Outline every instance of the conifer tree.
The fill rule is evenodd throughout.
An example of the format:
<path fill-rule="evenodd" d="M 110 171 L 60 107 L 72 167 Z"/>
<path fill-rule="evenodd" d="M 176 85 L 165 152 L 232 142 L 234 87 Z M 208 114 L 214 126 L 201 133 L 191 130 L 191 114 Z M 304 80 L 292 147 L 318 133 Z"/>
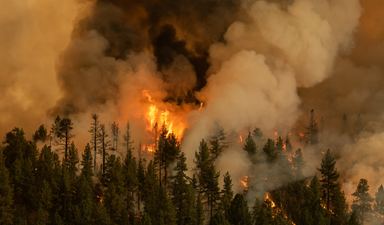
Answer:
<path fill-rule="evenodd" d="M 97 151 L 99 147 L 98 141 L 98 137 L 100 130 L 100 125 L 99 116 L 96 114 L 92 114 L 92 121 L 90 130 L 87 131 L 90 133 L 91 133 L 91 140 L 90 142 L 92 147 L 94 151 L 94 174 L 96 174 L 96 170 L 97 166 L 96 162 L 97 156 Z"/>
<path fill-rule="evenodd" d="M 100 203 L 96 203 L 93 208 L 93 215 L 92 213 L 93 223 L 91 224 L 109 225 L 113 224 L 110 218 L 106 208 L 105 208 L 104 204 L 99 202 Z"/>
<path fill-rule="evenodd" d="M 330 210 L 331 202 L 333 198 L 333 192 L 335 188 L 336 188 L 338 184 L 337 181 L 339 177 L 339 174 L 336 169 L 335 166 L 336 163 L 334 158 L 329 149 L 325 155 L 322 160 L 321 167 L 322 168 L 318 168 L 318 170 L 321 174 L 322 175 L 320 180 L 321 184 L 321 188 L 323 192 L 323 198 L 326 202 L 326 206 L 328 211 Z"/>
<path fill-rule="evenodd" d="M 185 199 L 186 203 L 185 213 L 184 222 L 185 225 L 196 225 L 197 217 L 197 212 L 195 202 L 195 191 L 192 184 L 189 184 L 186 189 L 186 195 Z"/>
<path fill-rule="evenodd" d="M 64 118 L 60 121 L 60 125 L 59 129 L 56 134 L 59 139 L 59 145 L 62 145 L 64 149 L 64 154 L 65 152 L 64 158 L 67 159 L 68 157 L 68 148 L 70 147 L 71 141 L 71 139 L 75 136 L 72 134 L 73 124 L 69 118 Z"/>
<path fill-rule="evenodd" d="M 79 163 L 78 151 L 74 144 L 74 142 L 72 142 L 70 147 L 69 150 L 67 162 L 68 166 L 68 172 L 72 183 L 73 182 L 74 182 L 76 177 L 76 173 L 78 170 L 77 164 Z"/>
<path fill-rule="evenodd" d="M 120 133 L 119 128 L 119 127 L 118 123 L 114 122 L 111 125 L 112 137 L 113 141 L 112 139 L 112 150 L 117 151 L 118 151 L 118 138 Z"/>
<path fill-rule="evenodd" d="M 10 186 L 9 175 L 9 174 L 5 166 L 5 162 L 3 153 L 3 149 L 1 145 L 0 146 L 0 224 L 12 224 L 12 219 L 13 215 L 12 212 L 13 196 L 12 187 Z"/>
<path fill-rule="evenodd" d="M 372 203 L 374 199 L 370 196 L 369 192 L 369 187 L 367 181 L 367 180 L 362 178 L 359 182 L 358 186 L 356 190 L 352 195 L 356 197 L 355 198 L 352 202 L 353 202 L 352 207 L 351 205 L 352 210 L 356 211 L 361 220 L 361 224 L 364 224 L 364 222 L 369 222 L 370 218 L 368 214 L 372 212 L 372 207 L 371 203 Z"/>
<path fill-rule="evenodd" d="M 314 111 L 314 109 L 312 109 L 311 112 L 308 124 L 305 126 L 304 126 L 307 131 L 306 133 L 308 138 L 306 143 L 311 145 L 315 145 L 318 144 L 318 131 L 319 133 L 317 121 L 316 114 Z"/>
<path fill-rule="evenodd" d="M 341 190 L 341 186 L 338 182 L 336 186 L 332 191 L 332 206 L 331 208 L 333 213 L 332 214 L 332 221 L 331 219 L 332 224 L 344 224 L 344 222 L 347 222 L 347 217 L 346 219 L 348 209 L 348 205 L 346 201 L 346 197 L 345 196 L 344 191 Z"/>
<path fill-rule="evenodd" d="M 267 142 L 264 147 L 263 150 L 267 157 L 267 161 L 270 163 L 275 163 L 278 158 L 278 152 L 274 142 L 272 139 L 268 139 Z"/>
<path fill-rule="evenodd" d="M 384 189 L 382 184 L 378 189 L 378 192 L 375 193 L 375 201 L 373 206 L 374 210 L 378 215 L 380 219 L 380 223 L 383 223 L 384 211 Z"/>
<path fill-rule="evenodd" d="M 92 178 L 94 174 L 93 173 L 92 157 L 91 148 L 88 142 L 83 153 L 82 152 L 82 157 L 81 166 L 82 164 L 81 176 L 85 176 L 84 177 L 88 182 L 91 188 L 92 186 L 93 188 L 93 178 Z"/>
<path fill-rule="evenodd" d="M 354 131 L 355 135 L 359 135 L 360 133 L 363 129 L 363 124 L 361 116 L 361 114 L 358 114 L 357 119 L 354 125 Z"/>
<path fill-rule="evenodd" d="M 82 173 L 80 176 L 76 185 L 76 195 L 78 206 L 81 216 L 79 223 L 80 224 L 90 224 L 92 221 L 92 214 L 93 202 L 92 200 L 93 196 L 93 192 L 92 187 L 89 182 L 86 176 Z"/>
<path fill-rule="evenodd" d="M 289 135 L 287 134 L 285 142 L 286 148 L 286 150 L 290 155 L 292 151 L 292 144 L 290 140 Z"/>
<path fill-rule="evenodd" d="M 221 124 L 217 121 L 216 121 L 214 125 L 213 134 L 210 139 L 210 141 L 209 141 L 212 147 L 210 150 L 211 151 L 212 159 L 214 160 L 225 150 L 229 147 L 229 144 L 226 139 L 227 139 L 226 136 L 227 134 Z"/>
<path fill-rule="evenodd" d="M 166 139 L 165 143 L 163 159 L 164 159 L 163 165 L 164 177 L 164 188 L 167 193 L 167 183 L 169 179 L 169 170 L 168 172 L 169 167 L 176 159 L 180 153 L 180 145 L 174 133 L 170 133 Z"/>
<path fill-rule="evenodd" d="M 142 159 L 140 157 L 137 170 L 138 187 L 137 194 L 138 208 L 140 211 L 140 202 L 143 196 L 144 189 L 146 180 L 144 168 Z"/>
<path fill-rule="evenodd" d="M 202 202 L 201 194 L 199 192 L 197 197 L 196 204 L 196 225 L 202 225 L 204 224 L 205 216 L 204 210 Z"/>
<path fill-rule="evenodd" d="M 102 167 L 103 169 L 102 172 L 104 176 L 105 174 L 106 167 L 105 162 L 106 158 L 108 154 L 107 155 L 107 150 L 108 150 L 110 146 L 110 142 L 108 138 L 109 136 L 107 132 L 104 124 L 101 124 L 100 126 L 100 130 L 98 134 L 98 140 L 100 144 L 100 146 L 102 157 Z"/>
<path fill-rule="evenodd" d="M 46 145 L 45 145 L 41 150 L 37 164 L 35 173 L 36 175 L 36 184 L 40 190 L 41 185 L 41 180 L 45 180 L 44 179 L 50 183 L 54 182 L 54 178 L 53 169 L 54 169 L 53 152 L 52 153 L 51 148 Z"/>
<path fill-rule="evenodd" d="M 187 202 L 186 200 L 188 187 L 187 180 L 187 176 L 185 173 L 188 169 L 186 163 L 186 158 L 184 153 L 182 153 L 178 158 L 177 164 L 174 170 L 176 173 L 171 184 L 172 201 L 174 206 L 175 206 L 177 222 L 178 225 L 184 224 L 185 219 L 187 216 L 187 212 L 185 211 L 187 208 Z"/>
<path fill-rule="evenodd" d="M 246 139 L 243 149 L 247 152 L 250 157 L 254 156 L 255 155 L 257 151 L 257 147 L 256 144 L 253 139 L 251 135 L 251 132 L 249 132 L 248 137 Z"/>
<path fill-rule="evenodd" d="M 361 224 L 356 211 L 353 211 L 351 215 L 347 225 L 359 225 Z"/>
<path fill-rule="evenodd" d="M 132 151 L 128 149 L 128 152 L 125 158 L 123 166 L 124 181 L 124 185 L 128 193 L 126 200 L 127 210 L 132 213 L 133 211 L 134 205 L 133 200 L 134 202 L 134 194 L 136 190 L 137 184 L 138 186 L 137 168 L 136 161 L 135 157 L 132 156 Z"/>
<path fill-rule="evenodd" d="M 144 213 L 144 214 L 141 220 L 140 219 L 140 224 L 138 225 L 152 225 L 151 219 L 149 215 L 146 213 Z"/>
<path fill-rule="evenodd" d="M 255 128 L 252 133 L 252 135 L 254 139 L 257 146 L 263 146 L 265 141 L 263 137 L 263 133 L 260 128 L 256 127 Z"/>
<path fill-rule="evenodd" d="M 224 184 L 223 188 L 221 192 L 220 205 L 219 209 L 222 210 L 226 213 L 228 213 L 234 193 L 232 189 L 233 183 L 232 185 L 232 180 L 230 175 L 228 171 L 224 176 Z"/>
<path fill-rule="evenodd" d="M 247 203 L 242 194 L 236 194 L 236 195 L 232 201 L 230 206 L 229 213 L 229 221 L 230 221 L 232 225 L 252 225 L 252 220 L 251 213 L 249 212 Z"/>
<path fill-rule="evenodd" d="M 294 173 L 296 180 L 300 180 L 304 179 L 303 171 L 304 167 L 305 169 L 306 163 L 303 158 L 301 149 L 300 148 L 296 150 L 295 154 L 292 158 L 292 164 L 294 169 Z"/>
<path fill-rule="evenodd" d="M 168 131 L 165 125 L 165 123 L 164 122 L 161 128 L 160 133 L 158 140 L 158 147 L 155 152 L 154 155 L 155 155 L 154 159 L 154 163 L 157 168 L 158 173 L 159 181 L 160 186 L 162 186 L 163 175 L 162 172 L 164 167 L 165 155 L 165 150 L 166 146 L 167 138 Z"/>
<path fill-rule="evenodd" d="M 36 141 L 40 141 L 45 142 L 48 138 L 48 134 L 47 130 L 44 126 L 44 124 L 43 124 L 39 126 L 38 130 L 36 130 L 36 131 L 32 136 L 33 141 L 38 142 Z"/>
<path fill-rule="evenodd" d="M 323 223 L 330 222 L 328 217 L 327 216 L 327 211 L 323 208 L 324 204 L 323 200 L 322 199 L 322 194 L 320 188 L 320 184 L 318 179 L 315 175 L 310 184 L 310 186 L 307 195 L 307 204 L 309 211 L 309 213 L 314 220 L 315 221 L 319 221 L 319 225 L 321 220 L 322 222 Z"/>
<path fill-rule="evenodd" d="M 219 198 L 220 200 L 220 189 L 218 185 L 218 179 L 220 174 L 218 171 L 217 173 L 213 164 L 211 164 L 208 169 L 207 173 L 202 176 L 202 180 L 204 185 L 201 187 L 202 189 L 203 198 L 206 200 L 206 203 L 209 208 L 210 216 L 210 218 L 212 218 L 217 209 Z"/>
<path fill-rule="evenodd" d="M 130 151 L 132 152 L 134 147 L 132 147 L 132 146 L 134 142 L 132 139 L 131 135 L 130 126 L 129 120 L 126 125 L 126 130 L 125 128 L 124 136 L 123 136 L 126 148 L 126 154 L 130 153 L 128 152 Z"/>
<path fill-rule="evenodd" d="M 223 213 L 223 212 L 219 210 L 214 216 L 211 220 L 210 223 L 210 225 L 231 225 L 231 224 L 227 219 Z"/>
<path fill-rule="evenodd" d="M 23 157 L 24 157 L 24 150 L 26 149 L 27 141 L 25 138 L 24 133 L 25 135 L 24 130 L 16 127 L 6 134 L 4 142 L 3 140 L 4 148 L 3 150 L 5 167 L 8 169 L 10 169 L 12 165 L 18 157 L 19 159 Z"/>

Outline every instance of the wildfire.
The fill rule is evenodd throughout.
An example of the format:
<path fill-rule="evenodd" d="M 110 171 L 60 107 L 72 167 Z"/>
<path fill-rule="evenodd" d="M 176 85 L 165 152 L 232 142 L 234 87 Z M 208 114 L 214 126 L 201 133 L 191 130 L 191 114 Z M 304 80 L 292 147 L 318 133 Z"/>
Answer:
<path fill-rule="evenodd" d="M 245 187 L 245 190 L 248 190 L 248 183 L 247 185 L 248 176 L 244 176 L 244 178 L 242 180 L 240 179 L 241 184 Z"/>
<path fill-rule="evenodd" d="M 300 132 L 299 136 L 300 134 L 300 137 L 304 137 L 304 134 Z"/>
<path fill-rule="evenodd" d="M 202 109 L 203 105 L 203 103 L 200 103 L 199 113 Z"/>
<path fill-rule="evenodd" d="M 283 149 L 286 150 L 288 150 L 286 148 L 286 144 L 283 144 Z"/>
<path fill-rule="evenodd" d="M 142 92 L 143 96 L 147 99 L 150 104 L 149 103 L 147 114 L 146 112 L 145 117 L 148 121 L 146 130 L 151 131 L 155 124 L 156 122 L 159 126 L 159 128 L 164 124 L 166 127 L 168 131 L 167 136 L 173 132 L 174 132 L 178 139 L 181 139 L 184 130 L 186 126 L 185 126 L 182 121 L 184 121 L 174 113 L 167 109 L 164 109 L 164 104 L 158 103 L 160 104 L 156 104 L 155 100 L 153 99 L 147 90 L 143 90 Z M 201 105 L 202 107 L 202 102 Z"/>
<path fill-rule="evenodd" d="M 270 199 L 268 193 L 266 193 L 264 201 L 269 200 L 271 202 L 272 206 L 272 208 L 276 207 L 275 203 Z"/>
<path fill-rule="evenodd" d="M 240 142 L 243 142 L 242 136 L 240 134 Z"/>
<path fill-rule="evenodd" d="M 275 131 L 273 132 L 276 137 L 278 134 L 278 133 L 279 132 Z"/>

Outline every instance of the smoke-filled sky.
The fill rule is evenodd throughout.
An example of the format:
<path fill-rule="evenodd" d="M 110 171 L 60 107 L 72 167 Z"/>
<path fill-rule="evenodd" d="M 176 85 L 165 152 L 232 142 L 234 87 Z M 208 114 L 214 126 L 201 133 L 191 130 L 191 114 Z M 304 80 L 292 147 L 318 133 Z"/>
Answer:
<path fill-rule="evenodd" d="M 384 161 L 383 121 L 384 99 L 384 32 L 383 19 L 384 2 L 380 0 L 184 0 L 177 1 L 165 0 L 67 0 L 60 3 L 48 0 L 34 0 L 14 1 L 0 0 L 0 131 L 3 135 L 15 126 L 24 128 L 28 138 L 42 123 L 49 127 L 56 115 L 71 117 L 75 124 L 76 141 L 82 147 L 89 139 L 87 131 L 92 113 L 99 113 L 104 124 L 117 120 L 121 125 L 130 120 L 137 143 L 146 139 L 145 119 L 149 104 L 155 102 L 160 110 L 168 110 L 176 123 L 186 127 L 181 146 L 191 161 L 201 139 L 208 138 L 218 120 L 229 133 L 259 126 L 268 136 L 274 129 L 285 136 L 286 124 L 292 124 L 302 130 L 311 109 L 315 109 L 319 118 L 324 117 L 323 148 L 330 148 L 338 158 L 338 168 L 342 175 L 343 188 L 348 195 L 353 192 L 360 178 L 367 178 L 374 192 L 384 180 L 384 169 L 379 162 Z M 223 155 L 217 165 L 221 171 L 230 170 L 236 180 L 252 169 L 247 158 L 238 149 L 240 145 Z M 363 115 L 364 130 L 358 139 L 352 139 L 347 135 L 340 135 L 341 119 L 344 112 L 347 116 L 350 132 L 358 113 Z M 321 159 L 310 158 L 307 152 L 307 175 L 313 175 Z M 151 99 L 143 95 L 143 90 L 150 94 Z M 257 169 L 271 170 L 262 165 Z M 199 110 L 200 103 L 205 105 Z"/>

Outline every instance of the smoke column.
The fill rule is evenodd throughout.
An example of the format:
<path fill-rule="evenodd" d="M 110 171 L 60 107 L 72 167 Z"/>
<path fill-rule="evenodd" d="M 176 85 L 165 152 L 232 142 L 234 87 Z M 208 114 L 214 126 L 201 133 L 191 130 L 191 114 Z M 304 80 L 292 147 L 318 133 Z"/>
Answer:
<path fill-rule="evenodd" d="M 23 127 L 29 137 L 42 122 L 49 127 L 56 115 L 69 116 L 75 121 L 76 144 L 83 147 L 90 137 L 87 132 L 91 113 L 99 113 L 105 124 L 116 120 L 121 126 L 130 119 L 136 144 L 148 137 L 144 122 L 150 102 L 143 94 L 143 90 L 147 91 L 159 109 L 168 109 L 177 122 L 187 127 L 183 136 L 182 148 L 187 154 L 190 169 L 194 154 L 202 138 L 209 138 L 216 122 L 220 122 L 228 133 L 247 131 L 257 125 L 269 136 L 274 128 L 284 135 L 282 125 L 293 124 L 301 130 L 309 112 L 313 107 L 320 117 L 324 117 L 326 130 L 321 137 L 323 148 L 331 148 L 337 157 L 337 167 L 341 173 L 347 195 L 352 193 L 359 179 L 367 178 L 373 192 L 384 182 L 381 178 L 382 138 L 383 66 L 384 29 L 378 21 L 382 21 L 384 4 L 379 0 L 330 0 L 326 1 L 286 0 L 255 1 L 251 0 L 144 1 L 100 0 L 65 1 L 59 6 L 44 0 L 15 3 L 1 0 L 3 6 L 0 10 L 0 54 L 2 65 L 0 69 L 0 131 L 3 135 L 15 126 Z M 236 182 L 253 167 L 241 149 L 241 144 L 237 144 L 219 158 L 217 166 L 223 175 L 228 169 Z M 357 139 L 339 133 L 343 112 L 347 115 L 351 133 L 357 114 L 363 114 L 364 130 Z M 310 152 L 303 152 L 309 168 L 305 175 L 313 175 L 322 158 L 309 157 Z M 261 163 L 259 170 L 274 174 L 274 170 Z M 259 187 L 254 196 L 259 195 L 269 187 Z M 199 110 L 200 103 L 205 105 Z"/>

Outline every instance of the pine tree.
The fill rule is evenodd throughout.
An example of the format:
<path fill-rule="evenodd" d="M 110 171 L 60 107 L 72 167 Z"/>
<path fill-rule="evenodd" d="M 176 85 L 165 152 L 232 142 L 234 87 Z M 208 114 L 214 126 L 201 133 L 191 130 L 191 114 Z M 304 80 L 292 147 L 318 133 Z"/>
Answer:
<path fill-rule="evenodd" d="M 355 198 L 352 202 L 353 202 L 352 207 L 351 205 L 352 210 L 356 211 L 361 220 L 361 224 L 364 224 L 364 222 L 369 222 L 370 219 L 368 214 L 372 212 L 372 208 L 371 204 L 374 200 L 370 195 L 368 191 L 369 191 L 369 187 L 367 181 L 367 180 L 362 178 L 359 182 L 358 186 L 356 190 L 352 195 L 356 197 Z"/>
<path fill-rule="evenodd" d="M 360 133 L 363 129 L 363 124 L 362 119 L 360 114 L 358 114 L 357 119 L 354 125 L 354 131 L 355 135 L 359 135 Z"/>
<path fill-rule="evenodd" d="M 12 213 L 13 195 L 12 188 L 10 185 L 8 172 L 5 166 L 5 162 L 3 154 L 3 149 L 0 144 L 0 224 L 12 224 L 12 219 L 13 215 Z"/>
<path fill-rule="evenodd" d="M 378 189 L 378 191 L 379 192 L 375 193 L 375 198 L 374 207 L 373 205 L 374 210 L 378 215 L 380 219 L 380 223 L 383 223 L 383 219 L 382 219 L 384 215 L 384 189 L 382 184 Z"/>
<path fill-rule="evenodd" d="M 201 195 L 202 194 L 198 193 L 196 204 L 196 225 L 203 225 L 204 223 L 205 217 L 204 210 L 202 202 Z"/>
<path fill-rule="evenodd" d="M 224 176 L 224 184 L 223 188 L 221 192 L 220 206 L 219 209 L 225 211 L 223 212 L 228 213 L 228 211 L 231 205 L 231 203 L 234 193 L 232 189 L 233 183 L 232 185 L 232 180 L 230 175 L 228 171 Z"/>
<path fill-rule="evenodd" d="M 308 138 L 306 143 L 311 145 L 315 145 L 318 144 L 318 131 L 319 133 L 318 126 L 316 117 L 316 113 L 314 112 L 314 108 L 313 110 L 312 108 L 309 120 L 309 123 L 305 126 L 304 126 L 307 131 L 306 133 Z"/>
<path fill-rule="evenodd" d="M 119 130 L 119 126 L 118 123 L 114 122 L 111 124 L 112 138 L 113 138 L 112 145 L 112 150 L 117 151 L 118 151 L 118 142 L 119 132 L 120 134 Z"/>
<path fill-rule="evenodd" d="M 96 114 L 92 114 L 92 120 L 91 127 L 88 131 L 90 134 L 91 132 L 91 140 L 90 142 L 92 147 L 94 151 L 94 164 L 93 169 L 94 167 L 94 172 L 92 173 L 96 174 L 96 170 L 97 166 L 96 162 L 97 156 L 97 151 L 99 147 L 99 146 L 97 138 L 100 131 L 100 125 L 99 116 Z"/>
<path fill-rule="evenodd" d="M 129 120 L 126 125 L 126 129 L 123 137 L 125 142 L 126 150 L 126 154 L 128 154 L 130 150 L 132 152 L 134 147 L 132 147 L 132 146 L 134 142 L 132 139 L 131 135 L 130 126 Z"/>
<path fill-rule="evenodd" d="M 213 164 L 211 164 L 207 172 L 202 178 L 203 183 L 202 190 L 203 197 L 206 201 L 207 206 L 209 207 L 210 217 L 211 218 L 212 218 L 216 210 L 217 210 L 218 202 L 220 198 L 220 189 L 218 185 L 218 179 L 220 174 L 218 171 L 217 173 Z"/>
<path fill-rule="evenodd" d="M 92 213 L 93 223 L 91 224 L 109 225 L 113 224 L 110 218 L 106 208 L 105 208 L 104 204 L 99 202 L 100 203 L 96 203 L 93 208 L 93 215 Z"/>
<path fill-rule="evenodd" d="M 346 201 L 346 197 L 345 196 L 344 191 L 341 190 L 341 186 L 338 182 L 336 186 L 332 191 L 332 206 L 331 208 L 333 213 L 332 214 L 332 224 L 342 224 L 347 221 L 347 217 L 346 219 L 348 209 L 348 205 Z"/>
<path fill-rule="evenodd" d="M 92 202 L 93 196 L 93 192 L 92 187 L 89 182 L 86 176 L 82 173 L 79 178 L 77 183 L 76 184 L 76 196 L 80 213 L 81 213 L 81 217 L 79 223 L 80 224 L 90 224 L 92 221 L 92 216 L 93 200 Z"/>
<path fill-rule="evenodd" d="M 163 158 L 164 160 L 163 164 L 164 178 L 164 188 L 167 193 L 167 183 L 169 179 L 169 170 L 168 172 L 169 167 L 176 159 L 180 153 L 180 145 L 178 141 L 177 142 L 177 138 L 173 132 L 166 137 L 166 139 Z"/>
<path fill-rule="evenodd" d="M 285 142 L 286 150 L 290 155 L 292 151 L 292 144 L 289 138 L 289 135 L 287 134 Z"/>
<path fill-rule="evenodd" d="M 310 184 L 310 186 L 307 195 L 307 206 L 309 210 L 309 213 L 314 220 L 314 221 L 318 221 L 319 225 L 321 220 L 323 223 L 330 222 L 329 220 L 327 211 L 323 208 L 324 204 L 324 203 L 321 197 L 322 195 L 320 188 L 320 184 L 318 179 L 315 175 Z"/>
<path fill-rule="evenodd" d="M 128 152 L 125 158 L 123 166 L 124 181 L 124 185 L 128 193 L 126 200 L 127 210 L 132 213 L 133 213 L 134 205 L 134 194 L 136 190 L 137 184 L 138 186 L 137 168 L 136 161 L 135 157 L 132 156 L 132 151 L 128 149 Z"/>
<path fill-rule="evenodd" d="M 38 142 L 36 141 L 40 141 L 45 142 L 48 138 L 48 134 L 47 130 L 44 126 L 44 124 L 43 124 L 39 126 L 38 130 L 36 130 L 36 131 L 32 136 L 33 141 Z"/>
<path fill-rule="evenodd" d="M 151 219 L 149 215 L 146 213 L 144 213 L 144 214 L 141 220 L 140 219 L 140 224 L 138 225 L 152 225 Z"/>
<path fill-rule="evenodd" d="M 275 163 L 278 158 L 278 153 L 277 149 L 273 140 L 269 139 L 268 138 L 267 142 L 264 147 L 263 150 L 267 157 L 267 161 L 270 163 Z"/>
<path fill-rule="evenodd" d="M 184 211 L 185 211 L 184 224 L 187 225 L 196 225 L 197 217 L 197 212 L 195 202 L 195 191 L 192 184 L 189 184 L 186 189 L 186 195 L 185 199 L 186 205 Z"/>
<path fill-rule="evenodd" d="M 218 144 L 218 148 L 217 149 L 213 149 L 212 156 L 213 159 L 215 159 L 220 155 L 222 151 L 226 150 L 229 146 L 229 144 L 226 137 L 227 134 L 221 124 L 217 121 L 216 120 L 213 131 L 213 135 L 211 136 L 210 141 L 217 142 Z"/>
<path fill-rule="evenodd" d="M 60 121 L 60 125 L 59 129 L 56 134 L 59 139 L 59 143 L 58 144 L 63 146 L 65 155 L 64 156 L 65 159 L 69 158 L 68 157 L 68 149 L 70 145 L 71 141 L 71 139 L 75 136 L 72 134 L 73 124 L 69 118 L 64 118 Z"/>
<path fill-rule="evenodd" d="M 236 194 L 236 195 L 232 201 L 230 206 L 229 213 L 229 221 L 230 221 L 232 225 L 252 225 L 252 219 L 251 214 L 248 209 L 247 203 L 242 194 Z"/>
<path fill-rule="evenodd" d="M 105 161 L 108 154 L 107 155 L 107 150 L 108 150 L 110 146 L 110 142 L 108 139 L 109 135 L 108 135 L 104 124 L 101 124 L 100 126 L 100 130 L 97 137 L 100 144 L 100 147 L 103 161 L 102 162 L 102 166 L 103 170 L 102 171 L 104 176 L 106 168 Z"/>
<path fill-rule="evenodd" d="M 177 164 L 174 170 L 176 173 L 171 184 L 172 201 L 174 206 L 175 206 L 177 222 L 178 225 L 184 224 L 185 219 L 187 216 L 186 214 L 187 204 L 186 200 L 188 187 L 187 180 L 188 179 L 186 174 L 185 173 L 188 169 L 186 163 L 186 158 L 184 153 L 182 153 L 178 158 Z"/>
<path fill-rule="evenodd" d="M 83 153 L 82 152 L 82 157 L 81 166 L 82 164 L 81 176 L 85 176 L 84 177 L 88 182 L 91 188 L 92 186 L 93 188 L 93 178 L 91 178 L 95 175 L 93 173 L 92 157 L 91 148 L 88 142 Z"/>
<path fill-rule="evenodd" d="M 338 173 L 336 168 L 335 167 L 336 162 L 329 149 L 325 155 L 322 160 L 321 167 L 322 168 L 317 168 L 318 170 L 322 175 L 321 179 L 320 180 L 321 184 L 321 188 L 323 191 L 323 198 L 324 198 L 326 202 L 326 206 L 329 212 L 333 197 L 332 195 L 334 190 L 337 186 L 338 185 L 337 181 L 339 177 L 339 173 Z"/>
<path fill-rule="evenodd" d="M 251 132 L 249 132 L 249 133 L 243 148 L 248 154 L 251 158 L 255 155 L 257 151 L 257 147 L 256 144 L 253 139 L 251 135 Z"/>
<path fill-rule="evenodd" d="M 68 168 L 68 172 L 72 183 L 73 181 L 74 183 L 76 176 L 76 174 L 78 170 L 77 164 L 79 163 L 78 151 L 74 144 L 72 141 L 71 146 L 69 149 L 68 160 L 67 159 Z"/>
<path fill-rule="evenodd" d="M 359 225 L 361 224 L 356 211 L 353 211 L 348 222 L 348 225 Z"/>
<path fill-rule="evenodd" d="M 24 157 L 24 149 L 26 148 L 27 142 L 24 135 L 24 130 L 16 127 L 11 131 L 7 133 L 6 134 L 4 142 L 3 140 L 4 148 L 3 150 L 5 167 L 8 169 L 10 169 L 12 165 L 18 157 L 19 159 L 23 157 Z"/>
<path fill-rule="evenodd" d="M 263 146 L 265 141 L 263 138 L 263 133 L 260 128 L 256 127 L 255 128 L 252 133 L 252 135 L 254 139 L 257 146 Z"/>
<path fill-rule="evenodd" d="M 138 187 L 137 194 L 138 208 L 140 211 L 140 202 L 143 196 L 143 195 L 145 184 L 146 179 L 145 174 L 143 163 L 141 157 L 139 160 L 137 171 Z"/>
<path fill-rule="evenodd" d="M 296 180 L 300 180 L 304 179 L 303 170 L 304 169 L 306 165 L 306 161 L 304 161 L 301 149 L 300 148 L 296 150 L 295 155 L 293 155 L 292 159 L 292 163 L 293 165 L 295 178 Z"/>
<path fill-rule="evenodd" d="M 226 218 L 222 211 L 218 211 L 211 220 L 210 223 L 210 225 L 231 225 L 231 224 Z"/>

